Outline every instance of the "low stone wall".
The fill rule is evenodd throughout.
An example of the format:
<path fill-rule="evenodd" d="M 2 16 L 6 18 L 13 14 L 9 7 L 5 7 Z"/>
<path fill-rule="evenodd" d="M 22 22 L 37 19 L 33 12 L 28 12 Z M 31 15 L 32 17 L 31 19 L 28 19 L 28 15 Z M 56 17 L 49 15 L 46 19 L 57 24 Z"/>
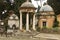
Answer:
<path fill-rule="evenodd" d="M 41 29 L 40 31 L 41 33 L 45 33 L 56 34 L 60 34 L 60 28 L 59 30 L 49 29 Z"/>

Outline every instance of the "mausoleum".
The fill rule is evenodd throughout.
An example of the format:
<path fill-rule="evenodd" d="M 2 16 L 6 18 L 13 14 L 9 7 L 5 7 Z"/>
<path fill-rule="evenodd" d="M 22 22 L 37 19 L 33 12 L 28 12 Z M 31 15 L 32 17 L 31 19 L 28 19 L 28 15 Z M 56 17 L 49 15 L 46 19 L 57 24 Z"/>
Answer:
<path fill-rule="evenodd" d="M 46 3 L 42 8 L 41 6 L 39 13 L 38 26 L 41 28 L 52 28 L 54 23 L 55 16 L 53 15 L 55 15 L 54 12 L 53 8 Z"/>

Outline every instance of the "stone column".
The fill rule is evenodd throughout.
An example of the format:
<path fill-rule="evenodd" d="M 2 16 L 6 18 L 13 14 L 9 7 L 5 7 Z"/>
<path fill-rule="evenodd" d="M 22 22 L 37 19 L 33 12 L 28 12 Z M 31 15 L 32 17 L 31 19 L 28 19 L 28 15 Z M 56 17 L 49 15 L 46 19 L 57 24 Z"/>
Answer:
<path fill-rule="evenodd" d="M 26 31 L 29 31 L 29 13 L 27 13 L 26 16 Z"/>
<path fill-rule="evenodd" d="M 35 25 L 35 13 L 33 16 L 33 30 L 36 30 Z"/>
<path fill-rule="evenodd" d="M 22 12 L 20 10 L 20 30 L 22 30 Z"/>

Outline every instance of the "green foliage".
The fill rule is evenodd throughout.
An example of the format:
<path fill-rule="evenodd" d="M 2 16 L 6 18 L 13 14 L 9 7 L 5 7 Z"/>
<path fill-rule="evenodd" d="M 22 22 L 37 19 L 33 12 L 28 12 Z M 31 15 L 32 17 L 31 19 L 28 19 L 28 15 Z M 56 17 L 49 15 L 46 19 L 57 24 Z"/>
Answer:
<path fill-rule="evenodd" d="M 58 27 L 59 22 L 57 21 L 57 17 L 55 15 L 55 19 L 53 27 Z"/>
<path fill-rule="evenodd" d="M 40 27 L 36 26 L 37 31 L 40 32 Z"/>
<path fill-rule="evenodd" d="M 52 29 L 57 30 L 58 30 L 58 27 L 56 27 Z"/>
<path fill-rule="evenodd" d="M 43 26 L 43 29 L 47 29 L 47 27 L 45 26 Z"/>

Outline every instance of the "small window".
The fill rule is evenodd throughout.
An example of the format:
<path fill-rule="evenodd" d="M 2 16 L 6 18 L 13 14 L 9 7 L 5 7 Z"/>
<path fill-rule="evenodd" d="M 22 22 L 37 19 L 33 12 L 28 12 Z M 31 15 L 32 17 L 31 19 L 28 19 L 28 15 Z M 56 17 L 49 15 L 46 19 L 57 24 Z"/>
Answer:
<path fill-rule="evenodd" d="M 43 25 L 43 27 L 46 27 L 46 22 L 44 20 Z"/>

